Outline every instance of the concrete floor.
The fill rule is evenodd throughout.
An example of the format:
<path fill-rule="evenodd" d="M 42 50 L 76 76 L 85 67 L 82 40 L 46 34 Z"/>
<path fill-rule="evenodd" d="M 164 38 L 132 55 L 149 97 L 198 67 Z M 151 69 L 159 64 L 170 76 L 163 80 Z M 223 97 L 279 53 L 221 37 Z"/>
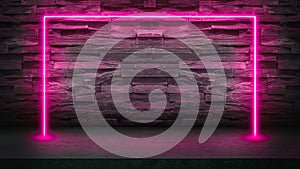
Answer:
<path fill-rule="evenodd" d="M 262 141 L 256 142 L 246 140 L 244 136 L 249 132 L 245 129 L 223 128 L 218 128 L 211 138 L 203 144 L 199 144 L 197 140 L 199 136 L 200 128 L 194 128 L 187 137 L 172 149 L 162 154 L 154 157 L 178 157 L 182 158 L 186 157 L 215 158 L 246 158 L 250 157 L 255 158 L 280 157 L 282 158 L 291 157 L 300 157 L 300 137 L 298 129 L 275 129 L 262 131 L 266 135 L 266 139 Z M 20 157 L 24 158 L 41 157 L 76 157 L 81 158 L 100 157 L 118 157 L 110 153 L 97 146 L 84 132 L 81 128 L 71 128 L 51 129 L 56 136 L 55 140 L 45 142 L 37 141 L 33 138 L 34 130 L 26 129 L 0 129 L 0 157 Z M 158 134 L 162 129 L 160 128 L 144 128 L 140 129 L 132 128 L 120 128 L 117 130 L 121 130 L 129 135 L 142 137 L 148 135 Z"/>

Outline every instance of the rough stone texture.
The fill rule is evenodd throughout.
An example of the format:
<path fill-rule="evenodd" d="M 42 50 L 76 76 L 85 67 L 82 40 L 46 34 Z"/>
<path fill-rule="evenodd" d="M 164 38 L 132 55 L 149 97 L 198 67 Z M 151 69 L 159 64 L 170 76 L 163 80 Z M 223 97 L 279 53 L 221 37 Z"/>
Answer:
<path fill-rule="evenodd" d="M 258 17 L 259 25 L 259 87 L 260 109 L 262 125 L 298 125 L 299 114 L 300 80 L 300 43 L 299 39 L 300 13 L 300 1 L 286 0 L 272 0 L 268 1 L 252 0 L 152 0 L 0 0 L 0 82 L 0 117 L 1 125 L 34 125 L 38 124 L 41 101 L 41 37 L 42 31 L 41 26 L 42 16 L 46 14 L 105 14 L 118 13 L 127 14 L 145 11 L 151 11 L 186 14 L 254 14 Z M 251 70 L 252 59 L 251 52 L 251 22 L 246 20 L 210 19 L 203 20 L 191 19 L 190 21 L 212 39 L 224 65 L 227 78 L 227 103 L 221 124 L 227 126 L 239 126 L 248 127 L 251 108 L 252 89 Z M 70 126 L 79 124 L 74 112 L 71 83 L 72 69 L 78 53 L 85 41 L 98 29 L 110 21 L 106 19 L 98 20 L 70 20 L 60 20 L 49 23 L 48 69 L 48 85 L 49 109 L 51 117 L 51 125 L 58 126 L 65 125 Z M 149 105 L 145 92 L 154 89 L 161 89 L 166 92 L 169 104 L 164 114 L 156 121 L 148 125 L 170 125 L 175 118 L 178 110 L 178 94 L 173 89 L 175 85 L 171 78 L 164 75 L 152 73 L 148 76 L 139 76 L 132 83 L 132 98 L 135 99 L 134 106 L 139 110 L 148 109 Z M 98 102 L 104 99 L 105 116 L 112 125 L 121 126 L 136 125 L 118 115 L 109 96 L 109 80 L 114 69 L 120 69 L 118 59 L 122 58 L 117 49 L 111 52 L 106 62 L 101 66 L 96 85 Z M 197 124 L 202 124 L 208 111 L 211 96 L 208 77 L 203 65 L 189 57 L 189 51 L 182 49 L 178 46 L 171 46 L 175 43 L 169 38 L 158 33 L 153 42 L 175 48 L 170 50 L 174 50 L 188 57 L 184 58 L 193 71 L 199 86 L 201 101 L 200 115 Z M 119 49 L 123 50 L 130 45 L 147 45 L 149 37 L 144 37 L 142 31 L 120 44 Z M 175 71 L 182 69 L 181 63 L 171 64 Z M 121 73 L 120 78 L 130 77 L 130 74 Z M 163 58 L 155 58 L 159 62 L 163 62 Z M 131 68 L 128 64 L 124 68 Z M 179 78 L 185 74 L 178 74 Z"/>

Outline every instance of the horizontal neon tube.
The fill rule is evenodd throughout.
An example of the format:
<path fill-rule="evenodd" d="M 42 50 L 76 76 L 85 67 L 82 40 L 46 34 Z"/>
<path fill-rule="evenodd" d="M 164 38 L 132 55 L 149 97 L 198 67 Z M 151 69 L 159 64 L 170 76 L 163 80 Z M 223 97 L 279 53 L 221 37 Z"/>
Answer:
<path fill-rule="evenodd" d="M 141 16 L 143 15 L 139 16 L 134 15 L 134 16 L 127 15 L 123 16 L 119 15 L 46 15 L 48 16 L 44 16 L 44 18 L 254 18 L 252 19 L 256 18 L 256 16 L 248 15 L 225 15 L 227 16 L 219 15 L 205 15 L 201 16 L 193 15 L 181 15 L 161 16 L 147 16 L 149 15 Z"/>

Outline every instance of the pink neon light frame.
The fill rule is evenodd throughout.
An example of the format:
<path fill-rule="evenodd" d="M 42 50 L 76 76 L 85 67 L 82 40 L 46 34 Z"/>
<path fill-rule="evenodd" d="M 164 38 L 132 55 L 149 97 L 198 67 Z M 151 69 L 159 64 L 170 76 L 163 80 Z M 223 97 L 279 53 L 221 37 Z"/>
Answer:
<path fill-rule="evenodd" d="M 43 52 L 42 72 L 43 76 L 42 81 L 42 102 L 41 129 L 41 133 L 39 137 L 42 140 L 48 140 L 48 138 L 52 138 L 48 132 L 48 122 L 49 122 L 47 110 L 47 73 L 46 68 L 47 70 L 46 59 L 46 52 L 47 38 L 46 33 L 47 29 L 46 27 L 47 19 L 54 18 L 201 18 L 205 18 L 236 19 L 252 19 L 253 23 L 253 43 L 252 41 L 253 49 L 253 103 L 253 107 L 250 126 L 251 126 L 250 137 L 248 138 L 255 140 L 260 137 L 259 133 L 258 112 L 258 107 L 257 109 L 258 104 L 257 91 L 258 87 L 257 70 L 257 49 L 258 51 L 257 42 L 257 25 L 258 25 L 257 21 L 257 17 L 253 15 L 197 15 L 193 16 L 193 15 L 169 16 L 168 15 L 162 16 L 130 16 L 111 15 L 107 16 L 103 15 L 47 15 L 43 17 L 43 46 L 42 48 Z"/>

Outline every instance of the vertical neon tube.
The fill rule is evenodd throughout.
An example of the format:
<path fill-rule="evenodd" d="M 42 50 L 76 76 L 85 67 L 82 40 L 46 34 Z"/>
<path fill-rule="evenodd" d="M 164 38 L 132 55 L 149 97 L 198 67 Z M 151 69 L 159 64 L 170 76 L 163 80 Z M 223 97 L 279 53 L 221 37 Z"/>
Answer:
<path fill-rule="evenodd" d="M 46 130 L 47 123 L 46 118 L 47 114 L 46 101 L 46 18 L 44 15 L 43 20 L 43 92 L 43 100 L 42 107 L 43 105 L 42 122 L 42 134 L 46 139 L 47 133 L 47 128 Z"/>
<path fill-rule="evenodd" d="M 254 93 L 253 100 L 254 98 L 253 103 L 253 136 L 256 137 L 258 133 L 258 129 L 257 124 L 258 126 L 257 115 L 257 81 L 257 20 L 255 15 L 253 18 L 253 29 L 254 33 L 253 34 L 254 38 L 253 43 L 254 53 L 253 58 L 254 56 L 253 75 L 253 86 L 254 84 L 253 93 Z"/>

